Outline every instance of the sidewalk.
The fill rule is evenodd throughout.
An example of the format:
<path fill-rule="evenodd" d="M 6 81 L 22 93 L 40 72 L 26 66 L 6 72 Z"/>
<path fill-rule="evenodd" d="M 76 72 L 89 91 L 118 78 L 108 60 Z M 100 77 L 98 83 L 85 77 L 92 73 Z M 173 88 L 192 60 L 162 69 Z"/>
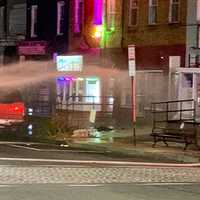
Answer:
<path fill-rule="evenodd" d="M 142 127 L 136 128 L 136 146 L 134 145 L 133 138 L 133 130 L 130 129 L 118 130 L 107 132 L 100 132 L 99 137 L 95 138 L 79 138 L 67 139 L 66 141 L 70 147 L 75 148 L 87 150 L 91 150 L 98 151 L 111 154 L 115 154 L 117 156 L 125 156 L 147 160 L 148 162 L 152 160 L 152 162 L 158 161 L 159 162 L 167 162 L 190 163 L 200 163 L 200 151 L 196 150 L 193 145 L 189 146 L 185 152 L 183 149 L 185 144 L 169 143 L 169 147 L 167 147 L 160 141 L 156 146 L 156 148 L 152 148 L 153 140 L 151 136 L 150 138 L 151 127 Z"/>

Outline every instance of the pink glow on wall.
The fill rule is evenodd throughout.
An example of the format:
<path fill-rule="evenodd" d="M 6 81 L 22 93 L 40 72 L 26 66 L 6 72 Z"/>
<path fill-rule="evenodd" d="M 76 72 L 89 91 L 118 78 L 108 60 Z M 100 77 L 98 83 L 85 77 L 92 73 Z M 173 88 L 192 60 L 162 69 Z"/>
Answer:
<path fill-rule="evenodd" d="M 76 1 L 74 3 L 74 32 L 77 33 L 79 32 L 79 21 L 77 12 L 78 10 L 78 3 L 80 2 Z"/>
<path fill-rule="evenodd" d="M 103 10 L 103 0 L 94 0 L 94 16 L 93 23 L 96 25 L 102 25 Z"/>
<path fill-rule="evenodd" d="M 79 33 L 81 32 L 81 28 L 83 21 L 83 14 L 84 4 L 84 0 L 74 0 L 74 31 L 75 33 Z"/>
<path fill-rule="evenodd" d="M 200 21 L 200 0 L 197 0 L 197 21 Z"/>

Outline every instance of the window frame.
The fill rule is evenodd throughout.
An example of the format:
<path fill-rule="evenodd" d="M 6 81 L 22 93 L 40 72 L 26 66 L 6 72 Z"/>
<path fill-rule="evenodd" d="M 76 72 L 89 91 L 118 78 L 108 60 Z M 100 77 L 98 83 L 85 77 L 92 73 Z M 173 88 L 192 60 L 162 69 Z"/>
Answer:
<path fill-rule="evenodd" d="M 34 38 L 38 36 L 37 30 L 38 20 L 38 5 L 31 5 L 31 32 L 30 34 L 31 38 Z"/>
<path fill-rule="evenodd" d="M 84 22 L 84 0 L 75 0 L 74 13 L 74 27 L 73 32 L 77 34 L 81 33 L 83 28 Z M 82 3 L 82 8 L 80 8 L 80 4 Z M 81 9 L 81 14 L 80 12 Z"/>
<path fill-rule="evenodd" d="M 4 18 L 5 14 L 4 15 L 5 11 L 5 6 L 0 6 L 0 17 Z"/>
<path fill-rule="evenodd" d="M 138 2 L 139 4 L 138 0 L 129 0 L 129 6 L 128 21 L 128 27 L 134 27 L 138 25 L 139 10 Z M 136 21 L 135 19 L 136 23 L 134 24 L 130 23 L 132 22 L 131 18 L 132 20 L 132 14 L 133 10 L 136 10 Z M 136 2 L 136 6 L 135 4 Z"/>
<path fill-rule="evenodd" d="M 107 30 L 111 30 L 115 25 L 116 21 L 116 16 L 117 12 L 116 5 L 117 0 L 107 0 L 106 17 L 106 24 Z"/>
<path fill-rule="evenodd" d="M 200 26 L 198 24 L 197 29 L 198 33 L 197 34 L 197 46 L 200 50 Z"/>
<path fill-rule="evenodd" d="M 1 37 L 4 33 L 5 35 L 5 6 L 0 6 L 0 17 L 2 24 L 1 25 L 2 29 L 0 33 L 1 35 L 2 33 Z"/>
<path fill-rule="evenodd" d="M 56 34 L 59 35 L 63 35 L 64 33 L 62 30 L 61 25 L 62 19 L 63 21 L 62 16 L 62 7 L 66 8 L 65 7 L 65 1 L 57 1 L 57 27 Z"/>
<path fill-rule="evenodd" d="M 169 5 L 169 23 L 179 23 L 180 21 L 180 0 L 170 0 Z M 177 13 L 178 11 L 177 16 L 177 20 L 173 20 L 173 12 L 172 14 L 173 10 L 173 6 L 176 6 L 174 5 L 178 5 L 178 8 Z M 173 2 L 176 1 L 178 2 Z"/>
<path fill-rule="evenodd" d="M 156 25 L 158 22 L 158 0 L 149 0 L 148 5 L 148 24 L 151 25 Z M 156 20 L 152 21 L 153 16 L 152 15 L 151 9 L 155 8 L 153 9 L 155 9 L 155 19 Z M 155 1 L 157 3 L 152 3 Z"/>

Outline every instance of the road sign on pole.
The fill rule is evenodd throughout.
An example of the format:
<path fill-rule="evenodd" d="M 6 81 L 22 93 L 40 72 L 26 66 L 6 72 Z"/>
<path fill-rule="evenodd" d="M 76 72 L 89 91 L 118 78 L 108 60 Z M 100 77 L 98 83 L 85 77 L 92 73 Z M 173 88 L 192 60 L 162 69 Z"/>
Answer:
<path fill-rule="evenodd" d="M 129 45 L 128 48 L 128 58 L 129 74 L 130 78 L 131 76 L 132 92 L 132 114 L 133 130 L 133 136 L 134 144 L 136 147 L 136 133 L 135 129 L 136 117 L 136 81 L 135 77 L 136 73 L 136 68 L 135 51 L 135 45 Z"/>
<path fill-rule="evenodd" d="M 136 72 L 136 68 L 135 51 L 135 45 L 129 45 L 128 48 L 128 57 L 129 73 L 130 78 L 131 76 L 132 82 L 132 119 L 134 123 L 136 120 L 136 105 L 135 107 L 136 101 L 136 97 L 135 99 L 136 93 L 136 86 L 135 88 L 136 84 L 135 78 Z"/>

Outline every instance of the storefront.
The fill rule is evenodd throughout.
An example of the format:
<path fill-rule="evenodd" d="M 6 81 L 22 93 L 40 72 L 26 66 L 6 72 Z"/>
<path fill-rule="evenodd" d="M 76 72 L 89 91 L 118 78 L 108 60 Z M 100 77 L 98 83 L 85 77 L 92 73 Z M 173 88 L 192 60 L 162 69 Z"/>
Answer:
<path fill-rule="evenodd" d="M 96 106 L 101 103 L 100 96 L 101 98 L 101 81 L 99 77 L 81 77 L 65 76 L 61 76 L 56 78 L 56 96 L 57 94 L 56 100 L 57 108 L 60 109 L 71 109 L 88 111 L 95 107 L 95 109 L 100 110 L 100 106 Z"/>
<path fill-rule="evenodd" d="M 56 60 L 58 76 L 57 76 L 55 81 L 56 83 L 56 109 L 68 110 L 85 111 L 89 111 L 94 108 L 97 111 L 103 111 L 101 110 L 112 111 L 113 109 L 113 99 L 114 79 L 108 75 L 110 73 L 105 72 L 103 68 L 93 65 L 85 63 L 83 64 L 83 55 L 76 55 L 72 56 L 57 56 Z"/>

